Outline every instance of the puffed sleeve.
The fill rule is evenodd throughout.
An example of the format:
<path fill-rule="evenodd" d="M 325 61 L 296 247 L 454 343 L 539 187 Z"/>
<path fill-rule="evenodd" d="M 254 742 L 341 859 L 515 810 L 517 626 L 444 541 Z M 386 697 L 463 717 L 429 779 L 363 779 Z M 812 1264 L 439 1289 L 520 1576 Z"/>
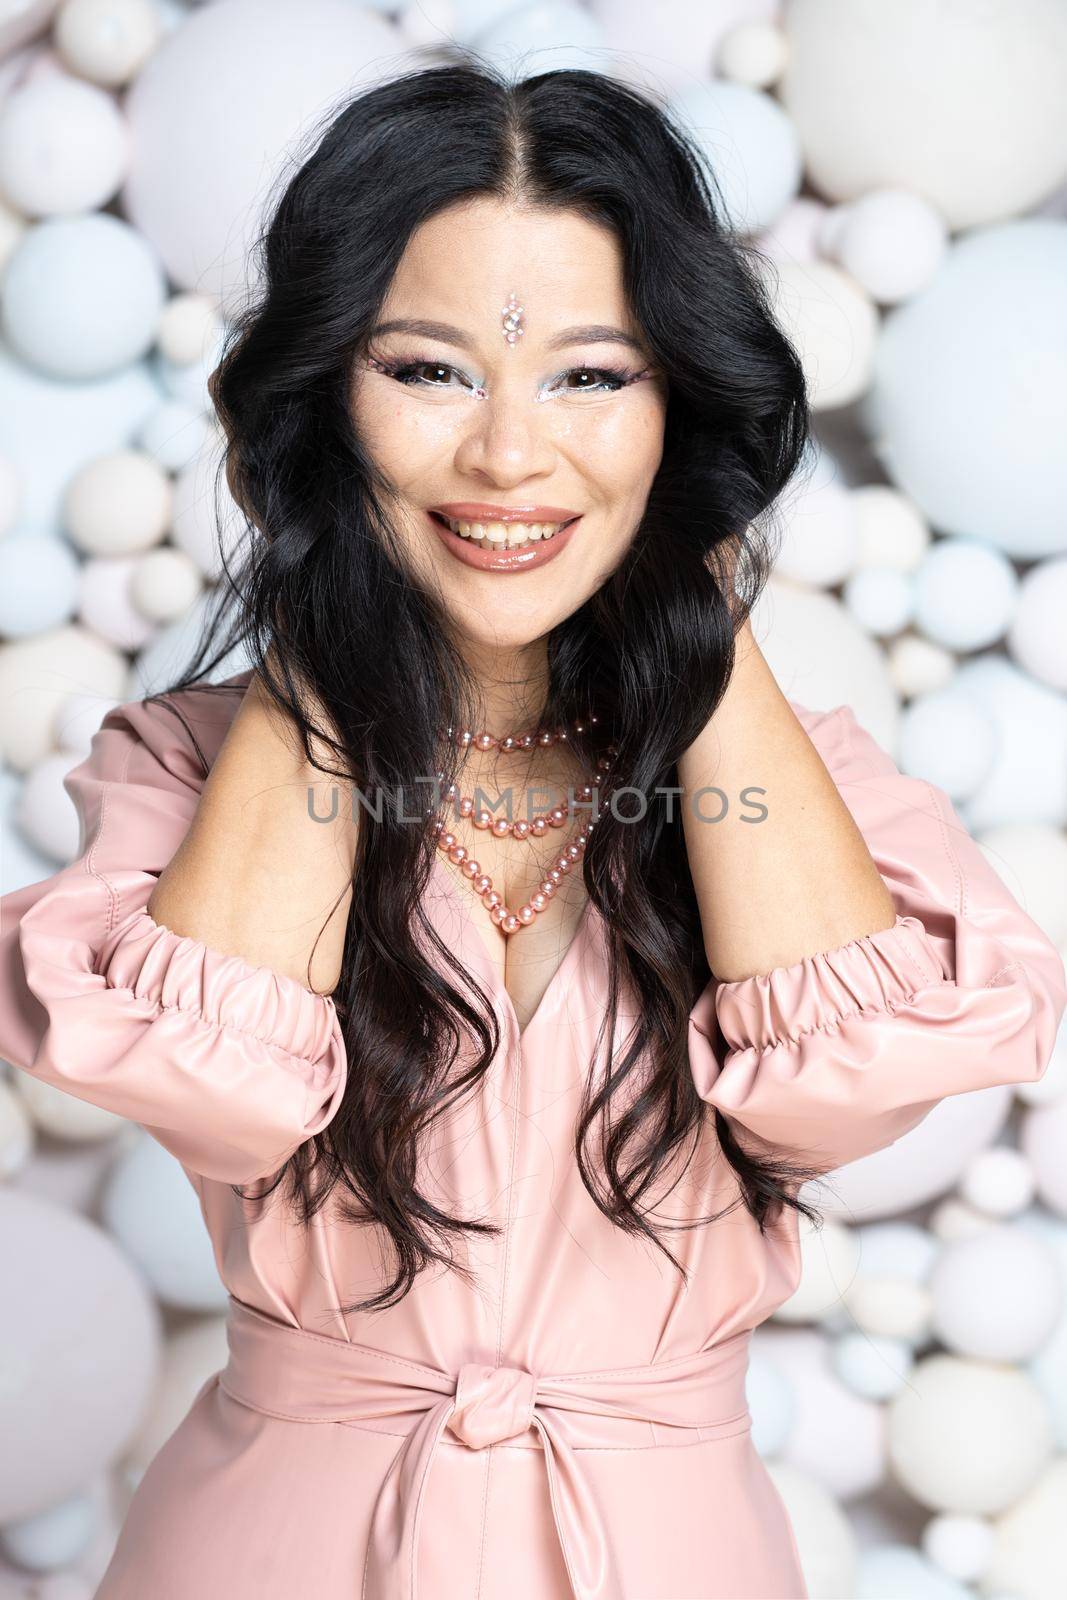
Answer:
<path fill-rule="evenodd" d="M 946 793 L 928 782 L 903 774 L 844 704 L 823 715 L 789 701 L 837 785 L 895 902 L 895 925 L 765 974 L 707 985 L 690 1014 L 689 1045 L 693 1076 L 702 1099 L 721 1110 L 742 1146 L 764 1155 L 768 1144 L 825 1173 L 889 1145 L 911 1129 L 944 1097 L 985 1087 L 1035 1081 L 1047 1067 L 1067 1000 L 1067 980 L 1057 948 L 1020 906 L 963 825 Z"/>
<path fill-rule="evenodd" d="M 196 811 L 202 782 L 181 724 L 164 707 L 135 701 L 108 711 L 88 754 L 63 780 L 81 818 L 80 858 L 51 877 L 0 898 L 0 1055 L 28 1074 L 142 1126 L 194 1173 L 228 1183 L 244 1183 L 276 1171 L 300 1144 L 326 1127 L 341 1101 L 347 1075 L 345 1048 L 333 1000 L 308 990 L 291 977 L 213 949 L 157 923 L 145 908 L 159 875 L 176 851 Z"/>

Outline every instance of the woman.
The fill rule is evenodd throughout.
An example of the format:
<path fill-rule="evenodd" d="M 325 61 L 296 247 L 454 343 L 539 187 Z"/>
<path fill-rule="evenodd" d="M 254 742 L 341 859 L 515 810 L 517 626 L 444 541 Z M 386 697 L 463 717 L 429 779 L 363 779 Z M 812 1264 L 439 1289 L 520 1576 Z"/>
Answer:
<path fill-rule="evenodd" d="M 212 688 L 191 672 L 169 694 L 112 709 L 67 785 L 85 822 L 81 860 L 4 901 L 0 1049 L 18 1068 L 140 1123 L 179 1159 L 198 1193 L 230 1296 L 230 1354 L 142 1479 L 100 1591 L 102 1599 L 469 1600 L 710 1600 L 804 1596 L 804 1580 L 785 1509 L 751 1441 L 744 1382 L 749 1336 L 798 1282 L 799 1183 L 893 1142 L 946 1095 L 1040 1077 L 1067 999 L 1062 963 L 963 829 L 944 793 L 900 772 L 843 705 L 821 714 L 782 696 L 747 625 L 771 559 L 759 522 L 801 463 L 808 427 L 801 371 L 739 246 L 724 234 L 697 157 L 656 106 L 609 79 L 565 70 L 511 85 L 467 64 L 419 71 L 352 101 L 287 187 L 266 234 L 264 295 L 236 326 L 212 387 L 228 440 L 227 476 L 253 537 L 230 590 L 238 615 L 212 663 L 242 638 L 255 666 Z"/>

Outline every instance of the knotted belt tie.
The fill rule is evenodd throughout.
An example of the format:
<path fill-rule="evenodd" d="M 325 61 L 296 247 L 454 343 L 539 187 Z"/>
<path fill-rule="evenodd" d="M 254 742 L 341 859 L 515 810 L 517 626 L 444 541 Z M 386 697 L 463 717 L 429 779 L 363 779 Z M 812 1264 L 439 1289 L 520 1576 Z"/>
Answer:
<path fill-rule="evenodd" d="M 748 1421 L 745 1385 L 750 1329 L 690 1357 L 649 1366 L 548 1376 L 516 1367 L 466 1363 L 454 1374 L 391 1355 L 385 1351 L 281 1324 L 231 1296 L 228 1308 L 229 1361 L 218 1380 L 230 1398 L 268 1415 L 299 1422 L 355 1422 L 397 1417 L 408 1430 L 382 1484 L 372 1517 L 363 1581 L 363 1600 L 417 1600 L 417 1543 L 424 1492 L 438 1442 L 446 1428 L 463 1443 L 476 1450 L 537 1429 L 544 1455 L 553 1515 L 574 1600 L 625 1600 L 613 1552 L 576 1449 L 567 1437 L 565 1413 L 581 1414 L 585 1442 L 597 1417 L 693 1429 L 721 1429 L 725 1435 L 742 1431 Z M 605 1433 L 604 1446 L 617 1445 L 617 1433 Z"/>

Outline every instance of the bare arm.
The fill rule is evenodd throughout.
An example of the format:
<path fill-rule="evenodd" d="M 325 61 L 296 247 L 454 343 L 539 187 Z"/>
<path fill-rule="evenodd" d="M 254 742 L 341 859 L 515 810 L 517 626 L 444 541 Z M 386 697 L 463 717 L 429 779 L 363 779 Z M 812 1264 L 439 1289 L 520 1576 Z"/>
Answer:
<path fill-rule="evenodd" d="M 819 754 L 782 693 L 746 623 L 738 633 L 736 666 L 720 706 L 679 763 L 679 781 L 683 788 L 683 825 L 710 968 L 722 981 L 736 981 L 802 960 L 894 924 L 894 904 L 862 835 Z M 704 821 L 693 815 L 692 794 L 706 786 L 718 786 L 729 800 L 729 810 L 720 822 Z M 755 797 L 769 813 L 757 822 L 740 795 L 749 785 L 766 791 Z M 712 793 L 699 799 L 699 810 L 707 817 L 717 817 L 724 801 Z"/>
<path fill-rule="evenodd" d="M 322 994 L 332 993 L 339 977 L 349 907 L 357 835 L 347 785 L 305 762 L 294 725 L 278 711 L 255 674 L 208 776 L 195 816 L 181 845 L 161 875 L 146 907 L 151 917 L 174 932 L 197 940 L 224 954 L 238 955 L 254 966 L 266 966 Z"/>

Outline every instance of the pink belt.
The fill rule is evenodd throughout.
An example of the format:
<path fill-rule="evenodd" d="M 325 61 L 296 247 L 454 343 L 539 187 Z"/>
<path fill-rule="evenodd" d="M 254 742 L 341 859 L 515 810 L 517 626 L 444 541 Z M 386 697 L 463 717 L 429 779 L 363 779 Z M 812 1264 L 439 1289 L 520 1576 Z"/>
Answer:
<path fill-rule="evenodd" d="M 384 1479 L 373 1513 L 363 1578 L 363 1600 L 416 1600 L 417 1542 L 423 1494 L 436 1448 L 444 1429 L 475 1450 L 537 1429 L 545 1458 L 553 1515 L 575 1600 L 625 1600 L 610 1543 L 575 1449 L 567 1437 L 563 1414 L 581 1413 L 585 1440 L 596 1418 L 623 1419 L 642 1424 L 741 1432 L 748 1417 L 745 1386 L 750 1330 L 745 1330 L 692 1357 L 647 1366 L 549 1376 L 514 1367 L 467 1363 L 455 1375 L 370 1347 L 284 1325 L 230 1296 L 228 1314 L 229 1361 L 218 1380 L 231 1398 L 267 1415 L 307 1422 L 353 1422 L 398 1417 L 408 1432 Z M 617 1445 L 617 1433 L 603 1442 Z"/>

